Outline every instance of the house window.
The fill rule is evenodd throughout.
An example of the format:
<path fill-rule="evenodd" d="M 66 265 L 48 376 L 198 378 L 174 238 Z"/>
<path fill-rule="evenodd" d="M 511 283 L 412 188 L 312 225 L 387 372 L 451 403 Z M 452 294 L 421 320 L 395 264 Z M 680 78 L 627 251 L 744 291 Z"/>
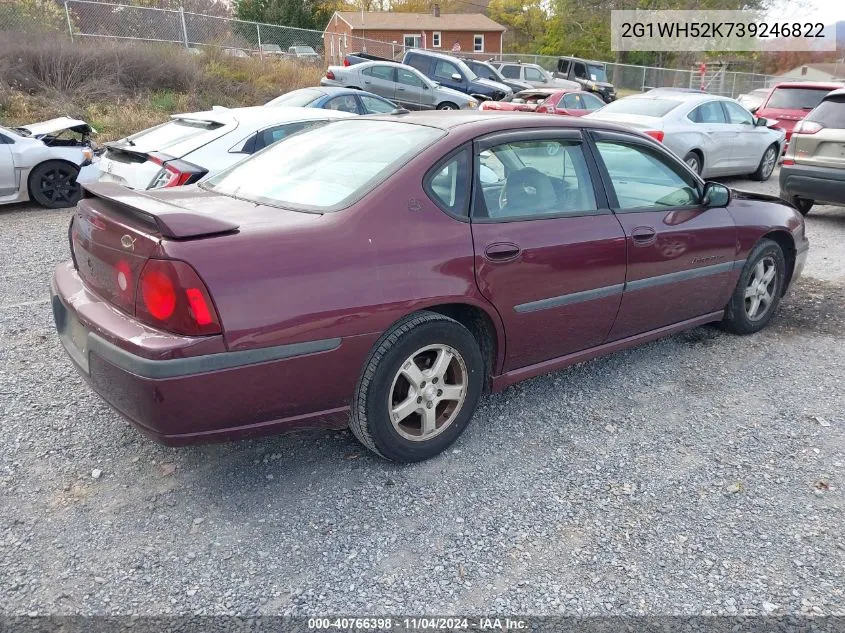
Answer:
<path fill-rule="evenodd" d="M 484 34 L 474 34 L 474 52 L 484 52 Z"/>
<path fill-rule="evenodd" d="M 441 46 L 441 32 L 436 31 L 432 33 L 432 47 L 435 48 L 440 48 Z"/>
<path fill-rule="evenodd" d="M 404 46 L 407 48 L 420 48 L 421 42 L 421 34 L 404 34 Z"/>

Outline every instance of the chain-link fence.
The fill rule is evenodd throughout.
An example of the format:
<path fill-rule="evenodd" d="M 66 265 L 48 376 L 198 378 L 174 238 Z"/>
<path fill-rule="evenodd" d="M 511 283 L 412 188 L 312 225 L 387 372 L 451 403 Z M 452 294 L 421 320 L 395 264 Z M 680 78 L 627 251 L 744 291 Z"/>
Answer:
<path fill-rule="evenodd" d="M 45 5 L 43 0 L 16 0 L 12 3 L 0 2 L 0 30 L 64 30 L 72 39 L 97 38 L 172 43 L 198 53 L 205 47 L 219 47 L 233 57 L 259 56 L 273 58 L 294 58 L 327 65 L 340 64 L 347 53 L 362 51 L 387 59 L 400 60 L 407 49 L 403 44 L 332 33 L 259 23 L 176 10 L 99 2 L 95 0 L 66 0 L 64 7 L 51 2 Z M 607 78 L 621 94 L 644 91 L 656 87 L 699 88 L 703 85 L 708 92 L 735 97 L 754 89 L 769 87 L 778 79 L 774 76 L 731 71 L 724 69 L 702 75 L 697 71 L 608 63 L 606 67 Z M 461 52 L 457 56 L 536 63 L 550 71 L 557 71 L 558 57 L 526 54 L 500 54 Z M 51 6 L 51 12 L 46 14 L 44 6 Z"/>

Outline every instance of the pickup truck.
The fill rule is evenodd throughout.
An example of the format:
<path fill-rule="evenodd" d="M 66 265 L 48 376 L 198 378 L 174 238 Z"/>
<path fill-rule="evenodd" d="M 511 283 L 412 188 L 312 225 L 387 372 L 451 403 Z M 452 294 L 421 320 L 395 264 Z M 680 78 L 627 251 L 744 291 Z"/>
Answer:
<path fill-rule="evenodd" d="M 553 77 L 574 81 L 580 84 L 582 90 L 594 93 L 607 103 L 616 99 L 616 90 L 612 83 L 608 82 L 605 62 L 593 61 L 572 57 L 559 57 L 557 64 L 557 69 Z"/>
<path fill-rule="evenodd" d="M 370 61 L 395 62 L 395 60 L 377 56 L 362 52 L 356 52 L 354 53 L 349 53 L 344 57 L 343 66 L 348 67 L 357 64 Z"/>

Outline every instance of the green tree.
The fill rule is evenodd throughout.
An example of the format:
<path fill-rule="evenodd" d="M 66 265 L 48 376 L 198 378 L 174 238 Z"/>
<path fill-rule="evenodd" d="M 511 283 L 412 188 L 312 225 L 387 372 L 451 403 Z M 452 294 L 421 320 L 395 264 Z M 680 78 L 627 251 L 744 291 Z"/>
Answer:
<path fill-rule="evenodd" d="M 543 7 L 543 0 L 490 0 L 488 7 L 489 17 L 507 28 L 506 39 L 508 49 L 514 52 L 527 52 L 534 53 L 544 37 L 547 23 L 549 17 Z"/>
<path fill-rule="evenodd" d="M 235 15 L 238 19 L 307 29 L 321 29 L 325 27 L 325 22 L 318 24 L 318 19 L 323 19 L 319 14 L 320 5 L 312 0 L 236 0 L 234 7 Z"/>

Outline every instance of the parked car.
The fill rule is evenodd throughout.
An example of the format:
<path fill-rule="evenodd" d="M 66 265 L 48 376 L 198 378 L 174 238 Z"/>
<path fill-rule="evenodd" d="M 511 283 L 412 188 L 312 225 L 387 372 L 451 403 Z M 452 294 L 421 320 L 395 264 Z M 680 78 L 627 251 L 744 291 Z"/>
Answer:
<path fill-rule="evenodd" d="M 278 44 L 273 44 L 265 43 L 260 45 L 259 49 L 261 54 L 263 55 L 279 57 L 285 57 L 285 53 Z"/>
<path fill-rule="evenodd" d="M 355 52 L 353 53 L 349 53 L 344 56 L 343 64 L 342 65 L 347 67 L 356 64 L 371 61 L 379 61 L 396 62 L 396 60 L 369 54 L 365 52 Z"/>
<path fill-rule="evenodd" d="M 584 91 L 591 92 L 599 96 L 603 101 L 608 103 L 616 99 L 616 91 L 614 85 L 608 81 L 605 62 L 588 60 L 575 57 L 559 57 L 557 64 L 557 70 L 553 75 L 558 78 L 565 79 L 578 83 Z"/>
<path fill-rule="evenodd" d="M 554 93 L 554 90 L 529 88 L 516 93 L 511 97 L 506 98 L 500 101 L 484 101 L 479 106 L 479 110 L 486 111 L 513 111 L 534 112 L 538 106 Z"/>
<path fill-rule="evenodd" d="M 733 99 L 714 95 L 677 92 L 651 92 L 614 101 L 596 112 L 586 115 L 590 119 L 616 122 L 641 131 L 663 143 L 685 161 L 692 170 L 706 177 L 747 174 L 752 179 L 764 181 L 771 176 L 785 141 L 783 130 L 772 128 L 777 122 L 755 117 Z"/>
<path fill-rule="evenodd" d="M 490 63 L 469 58 L 460 58 L 479 78 L 486 79 L 505 85 L 515 93 L 533 88 L 526 82 L 508 79 L 502 76 L 500 72 Z"/>
<path fill-rule="evenodd" d="M 747 93 L 741 94 L 737 97 L 737 102 L 754 114 L 756 111 L 765 100 L 771 89 L 769 88 L 761 88 L 752 90 Z"/>
<path fill-rule="evenodd" d="M 519 381 L 713 321 L 738 334 L 758 333 L 770 321 L 784 292 L 802 273 L 808 247 L 803 218 L 793 207 L 769 195 L 738 192 L 700 179 L 664 146 L 639 133 L 594 120 L 515 113 L 509 115 L 416 113 L 350 118 L 301 133 L 185 190 L 133 192 L 107 182 L 90 185 L 68 229 L 74 259 L 58 266 L 52 278 L 52 306 L 59 338 L 78 371 L 110 405 L 159 442 L 181 444 L 319 427 L 346 428 L 377 454 L 401 462 L 420 461 L 440 453 L 462 435 L 485 389 L 500 390 Z"/>
<path fill-rule="evenodd" d="M 287 56 L 303 62 L 314 63 L 319 63 L 320 59 L 320 55 L 315 51 L 313 47 L 304 45 L 297 45 L 293 46 L 290 46 L 287 51 Z"/>
<path fill-rule="evenodd" d="M 397 109 L 397 105 L 393 102 L 372 93 L 357 89 L 322 86 L 305 88 L 294 90 L 279 96 L 264 105 L 269 106 L 300 107 L 317 108 L 342 111 L 362 115 L 371 114 L 388 113 Z"/>
<path fill-rule="evenodd" d="M 478 103 L 475 99 L 459 91 L 444 87 L 429 79 L 413 67 L 392 62 L 364 62 L 346 67 L 342 66 L 329 66 L 324 77 L 321 81 L 321 86 L 362 89 L 390 100 L 402 107 L 411 110 L 441 109 L 446 110 L 467 109 L 476 108 Z"/>
<path fill-rule="evenodd" d="M 510 63 L 494 62 L 493 64 L 505 78 L 522 81 L 527 83 L 534 87 L 541 88 L 553 88 L 561 90 L 580 90 L 581 86 L 576 82 L 553 77 L 553 75 L 537 64 Z"/>
<path fill-rule="evenodd" d="M 82 120 L 62 117 L 13 129 L 0 126 L 0 204 L 22 202 L 32 199 L 43 207 L 56 208 L 75 206 L 81 195 L 81 191 L 77 178 L 82 168 L 91 164 L 94 156 L 94 148 L 91 138 L 95 131 L 92 127 Z"/>
<path fill-rule="evenodd" d="M 218 107 L 210 111 L 174 115 L 168 122 L 106 145 L 106 150 L 99 162 L 99 181 L 113 183 L 140 190 L 176 187 L 194 183 L 208 174 L 227 167 L 271 144 L 291 136 L 305 129 L 322 125 L 333 119 L 354 116 L 346 112 L 303 108 L 259 106 L 229 109 Z"/>
<path fill-rule="evenodd" d="M 584 91 L 556 91 L 538 105 L 535 111 L 538 113 L 546 113 L 578 117 L 583 116 L 600 109 L 605 106 L 605 102 L 593 93 Z"/>
<path fill-rule="evenodd" d="M 445 87 L 462 92 L 479 100 L 500 100 L 511 95 L 513 91 L 506 85 L 478 77 L 462 60 L 443 54 L 416 49 L 407 50 L 403 58 L 403 63 L 416 69 L 431 80 Z"/>
<path fill-rule="evenodd" d="M 777 127 L 785 131 L 787 144 L 791 138 L 793 129 L 796 123 L 802 119 L 813 109 L 820 104 L 825 95 L 835 89 L 845 87 L 842 83 L 826 83 L 797 82 L 793 83 L 780 83 L 775 85 L 768 96 L 758 108 L 755 114 L 760 117 L 778 121 Z"/>
<path fill-rule="evenodd" d="M 237 48 L 225 48 L 223 51 L 223 55 L 228 57 L 239 58 L 248 58 L 251 56 L 245 50 Z"/>
<path fill-rule="evenodd" d="M 818 202 L 841 205 L 845 205 L 845 88 L 829 92 L 819 105 L 794 127 L 791 142 L 782 162 L 779 180 L 782 198 L 788 200 L 805 215 L 809 212 L 813 205 Z"/>

